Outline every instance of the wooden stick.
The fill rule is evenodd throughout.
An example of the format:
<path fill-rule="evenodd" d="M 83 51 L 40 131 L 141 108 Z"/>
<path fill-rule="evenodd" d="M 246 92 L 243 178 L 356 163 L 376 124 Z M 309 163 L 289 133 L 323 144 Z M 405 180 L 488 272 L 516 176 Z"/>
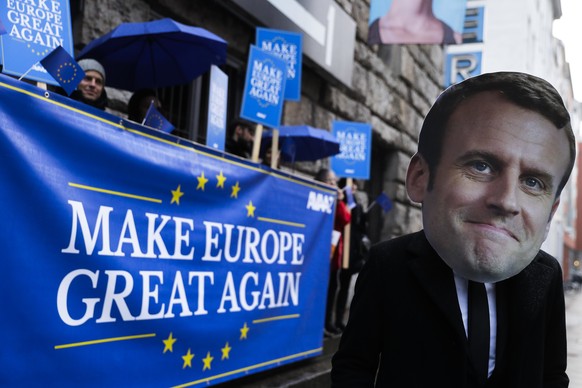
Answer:
<path fill-rule="evenodd" d="M 254 162 L 258 162 L 259 158 L 260 148 L 262 136 L 263 127 L 262 124 L 257 124 L 255 131 L 253 147 L 251 160 Z"/>
<path fill-rule="evenodd" d="M 343 246 L 343 252 L 342 269 L 349 269 L 350 253 L 350 248 L 351 226 L 351 222 L 344 227 Z M 353 183 L 353 178 L 346 178 L 346 186 L 352 187 Z"/>
<path fill-rule="evenodd" d="M 277 129 L 273 129 L 272 141 L 271 152 L 271 162 L 270 164 L 271 168 L 275 169 L 278 167 L 279 151 L 278 153 L 279 147 L 279 130 Z"/>

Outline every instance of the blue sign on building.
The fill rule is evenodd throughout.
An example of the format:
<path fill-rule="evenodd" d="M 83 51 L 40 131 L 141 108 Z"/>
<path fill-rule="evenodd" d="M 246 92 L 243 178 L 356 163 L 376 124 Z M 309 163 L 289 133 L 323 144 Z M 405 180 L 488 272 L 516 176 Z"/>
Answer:
<path fill-rule="evenodd" d="M 216 66 L 212 64 L 210 75 L 209 100 L 207 123 L 207 137 L 206 144 L 211 147 L 220 150 L 224 150 L 225 142 L 227 108 L 228 88 L 228 76 Z"/>
<path fill-rule="evenodd" d="M 337 176 L 343 177 L 363 179 L 369 179 L 370 171 L 372 129 L 370 124 L 366 123 L 350 122 L 334 121 L 332 124 L 332 132 L 336 137 L 340 143 L 340 153 L 331 158 L 331 167 Z"/>
<path fill-rule="evenodd" d="M 282 112 L 287 69 L 287 65 L 285 61 L 278 57 L 251 45 L 248 61 L 243 99 L 240 116 L 253 122 L 259 123 L 271 127 L 276 127 L 280 125 L 280 120 Z"/>
<path fill-rule="evenodd" d="M 481 74 L 482 52 L 478 51 L 473 52 L 451 53 L 446 55 L 445 70 L 445 86 L 447 87 L 451 85 L 462 81 L 473 76 Z"/>
<path fill-rule="evenodd" d="M 261 49 L 269 52 L 285 60 L 287 64 L 287 78 L 285 88 L 285 93 L 284 98 L 290 100 L 299 100 L 301 92 L 302 47 L 302 35 L 298 33 L 262 28 L 257 28 L 256 39 L 256 45 Z"/>
<path fill-rule="evenodd" d="M 473 8 L 468 8 L 466 12 L 463 33 L 463 43 L 478 43 L 483 42 L 484 28 L 484 7 L 475 7 Z"/>
<path fill-rule="evenodd" d="M 15 76 L 21 76 L 25 74 L 28 79 L 55 85 L 59 85 L 39 62 L 43 58 L 57 47 L 62 46 L 70 55 L 74 56 L 70 16 L 69 0 L 48 0 L 39 2 L 6 1 L 0 2 L 0 19 L 4 23 L 7 33 L 1 37 L 2 41 L 2 54 L 3 72 Z"/>

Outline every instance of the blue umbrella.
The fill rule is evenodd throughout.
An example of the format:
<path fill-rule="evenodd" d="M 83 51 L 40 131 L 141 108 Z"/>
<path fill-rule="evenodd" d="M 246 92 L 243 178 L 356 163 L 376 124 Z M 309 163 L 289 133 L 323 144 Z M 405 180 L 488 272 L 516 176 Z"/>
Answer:
<path fill-rule="evenodd" d="M 340 146 L 339 142 L 333 134 L 323 129 L 314 128 L 306 125 L 301 125 L 297 126 L 283 126 L 278 128 L 279 132 L 279 141 L 281 152 L 281 160 L 292 162 L 299 161 L 312 161 L 335 155 L 340 152 Z M 261 148 L 265 151 L 270 145 L 273 131 L 267 131 L 263 133 Z"/>
<path fill-rule="evenodd" d="M 145 88 L 156 88 L 188 83 L 209 70 L 212 64 L 219 65 L 225 63 L 227 42 L 205 29 L 182 24 L 169 18 L 149 22 L 139 23 L 123 23 L 108 33 L 90 42 L 78 55 L 78 59 L 89 58 L 97 59 L 104 67 L 106 72 L 106 85 L 131 91 Z"/>

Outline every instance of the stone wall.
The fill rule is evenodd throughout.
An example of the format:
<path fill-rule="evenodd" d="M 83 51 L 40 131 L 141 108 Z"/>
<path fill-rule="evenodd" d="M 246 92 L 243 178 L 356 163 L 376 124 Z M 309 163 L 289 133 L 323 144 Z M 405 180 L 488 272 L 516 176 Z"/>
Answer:
<path fill-rule="evenodd" d="M 366 183 L 366 191 L 373 197 L 383 190 L 394 201 L 394 209 L 383 215 L 377 207 L 371 212 L 372 241 L 388 238 L 419 229 L 421 225 L 420 207 L 408 200 L 404 185 L 408 161 L 415 151 L 417 138 L 424 116 L 442 88 L 443 47 L 435 45 L 410 45 L 370 46 L 366 43 L 369 8 L 369 0 L 335 0 L 355 21 L 357 25 L 352 84 L 351 88 L 322 76 L 320 70 L 303 63 L 302 98 L 297 102 L 285 102 L 283 124 L 308 124 L 316 127 L 330 128 L 332 120 L 360 121 L 371 123 L 373 127 L 372 176 Z M 226 0 L 85 0 L 82 12 L 82 28 L 76 29 L 75 41 L 77 49 L 123 22 L 145 21 L 162 17 L 170 17 L 185 23 L 205 28 L 228 41 L 228 56 L 245 62 L 249 46 L 254 40 L 255 22 L 251 16 L 232 12 L 234 5 Z M 312 163 L 298 163 L 293 167 L 298 173 L 311 174 L 329 162 L 325 160 Z M 121 107 L 128 94 L 109 91 L 115 106 Z"/>

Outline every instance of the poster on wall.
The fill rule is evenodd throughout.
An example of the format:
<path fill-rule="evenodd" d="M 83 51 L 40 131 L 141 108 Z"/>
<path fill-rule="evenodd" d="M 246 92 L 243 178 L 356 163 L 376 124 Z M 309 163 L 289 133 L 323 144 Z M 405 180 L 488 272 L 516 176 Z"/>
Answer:
<path fill-rule="evenodd" d="M 19 77 L 25 74 L 27 79 L 54 85 L 59 85 L 39 62 L 43 58 L 57 47 L 61 46 L 74 58 L 69 0 L 45 0 L 41 1 L 0 1 L 0 16 L 7 33 L 1 36 L 2 61 L 3 67 L 2 72 L 8 74 Z"/>
<path fill-rule="evenodd" d="M 370 7 L 368 38 L 368 44 L 461 44 L 467 0 L 406 0 L 371 0 Z M 425 6 L 430 2 L 430 7 Z"/>
<path fill-rule="evenodd" d="M 0 152 L 7 167 L 0 169 L 0 187 L 2 263 L 0 273 L 0 332 L 4 333 L 0 358 L 0 387 L 80 387 L 209 386 L 322 354 L 325 299 L 329 268 L 330 243 L 336 191 L 315 181 L 272 170 L 224 153 L 93 109 L 85 110 L 85 105 L 0 74 Z"/>

